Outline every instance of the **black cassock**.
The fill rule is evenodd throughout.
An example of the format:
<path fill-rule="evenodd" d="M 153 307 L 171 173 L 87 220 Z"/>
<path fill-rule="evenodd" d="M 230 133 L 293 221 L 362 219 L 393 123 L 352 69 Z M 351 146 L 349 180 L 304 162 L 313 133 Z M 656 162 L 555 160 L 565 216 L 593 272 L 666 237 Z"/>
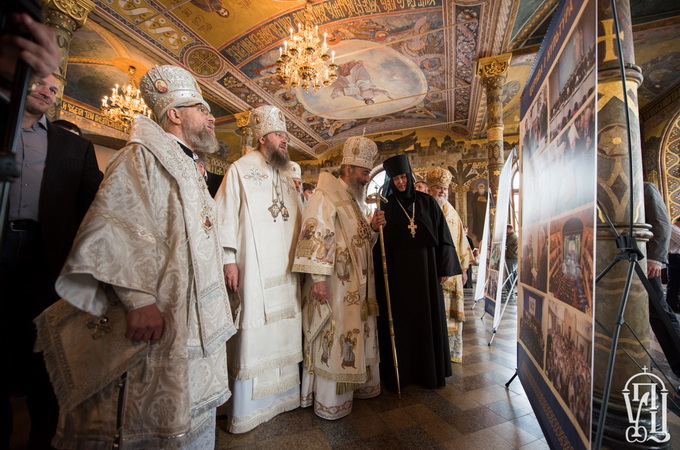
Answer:
<path fill-rule="evenodd" d="M 387 222 L 384 231 L 390 294 L 401 386 L 416 384 L 426 388 L 445 387 L 445 378 L 452 375 L 445 309 L 440 277 L 456 275 L 462 272 L 454 245 L 445 219 L 438 204 L 431 196 L 420 192 L 415 192 L 415 213 L 416 235 L 412 237 L 407 214 L 413 216 L 412 203 L 403 204 L 406 214 L 393 195 L 388 196 L 388 203 L 381 203 Z M 380 242 L 374 248 L 376 291 L 380 308 L 378 323 L 380 354 L 380 375 L 389 390 L 396 390 L 396 383 L 389 327 Z"/>

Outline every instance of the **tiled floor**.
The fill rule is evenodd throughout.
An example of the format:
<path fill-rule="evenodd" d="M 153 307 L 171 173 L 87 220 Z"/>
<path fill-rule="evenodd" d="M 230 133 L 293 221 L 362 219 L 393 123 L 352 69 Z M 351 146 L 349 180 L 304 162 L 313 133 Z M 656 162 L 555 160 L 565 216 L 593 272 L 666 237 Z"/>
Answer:
<path fill-rule="evenodd" d="M 384 391 L 377 399 L 355 400 L 353 412 L 345 418 L 335 421 L 327 421 L 316 417 L 310 409 L 300 409 L 280 415 L 250 432 L 240 435 L 233 435 L 224 431 L 224 425 L 218 421 L 218 449 L 236 448 L 353 449 L 488 449 L 549 449 L 519 380 L 515 378 L 507 389 L 505 385 L 515 372 L 517 311 L 515 300 L 509 303 L 490 347 L 492 317 L 486 315 L 482 322 L 483 304 L 479 302 L 472 311 L 471 291 L 466 298 L 466 320 L 464 328 L 464 353 L 463 364 L 453 364 L 453 376 L 448 379 L 446 388 L 434 390 L 422 389 L 412 386 L 403 389 L 401 401 L 395 393 Z M 680 412 L 677 408 L 675 414 L 668 412 L 668 425 L 672 437 L 671 448 L 680 448 Z M 666 374 L 672 374 L 657 343 L 653 341 L 651 353 Z M 670 381 L 677 385 L 679 380 L 673 376 Z"/>
<path fill-rule="evenodd" d="M 355 401 L 353 411 L 348 417 L 335 421 L 327 421 L 316 417 L 310 408 L 297 410 L 282 414 L 248 433 L 237 435 L 226 433 L 223 420 L 218 419 L 217 449 L 237 448 L 354 449 L 401 448 L 488 449 L 549 449 L 520 382 L 516 377 L 507 389 L 505 385 L 514 373 L 516 361 L 516 303 L 511 301 L 505 312 L 493 342 L 489 345 L 492 318 L 487 314 L 482 321 L 483 306 L 481 302 L 471 311 L 472 301 L 468 297 L 466 310 L 467 320 L 464 327 L 464 353 L 463 364 L 453 364 L 453 376 L 448 379 L 445 388 L 434 390 L 422 389 L 412 386 L 403 389 L 401 401 L 395 393 L 384 391 L 378 398 Z M 10 449 L 21 450 L 25 449 L 26 428 L 19 416 L 17 423 L 18 434 Z M 680 416 L 669 412 L 668 422 L 673 441 L 680 442 Z M 671 373 L 657 344 L 653 342 L 652 355 L 661 362 L 664 372 Z M 672 382 L 677 384 L 679 380 L 672 377 Z"/>
<path fill-rule="evenodd" d="M 471 311 L 471 296 L 467 303 L 464 336 L 464 353 L 463 364 L 453 364 L 453 376 L 448 379 L 446 388 L 431 390 L 410 386 L 403 389 L 401 401 L 395 393 L 384 391 L 377 399 L 355 400 L 353 412 L 347 417 L 336 421 L 327 421 L 316 417 L 310 409 L 300 409 L 283 414 L 250 432 L 240 435 L 232 435 L 224 431 L 224 426 L 218 422 L 218 448 L 311 448 L 364 449 L 383 448 L 509 449 L 548 449 L 547 444 L 518 379 L 514 380 L 506 390 L 505 385 L 514 374 L 516 346 L 516 306 L 513 301 L 508 307 L 491 346 L 489 344 L 492 317 L 487 315 L 480 321 L 484 306 L 480 303 Z"/>

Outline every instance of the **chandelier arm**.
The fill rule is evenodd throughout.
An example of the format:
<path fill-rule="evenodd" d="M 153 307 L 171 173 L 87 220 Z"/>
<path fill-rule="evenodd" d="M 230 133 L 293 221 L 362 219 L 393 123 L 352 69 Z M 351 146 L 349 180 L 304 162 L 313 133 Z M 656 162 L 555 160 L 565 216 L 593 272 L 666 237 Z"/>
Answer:
<path fill-rule="evenodd" d="M 129 66 L 128 73 L 130 83 L 125 84 L 121 87 L 117 84 L 112 88 L 111 96 L 103 96 L 101 108 L 103 113 L 112 123 L 127 132 L 136 116 L 141 114 L 151 118 L 151 110 L 145 103 L 141 95 L 141 92 L 135 84 L 134 79 L 135 67 Z"/>

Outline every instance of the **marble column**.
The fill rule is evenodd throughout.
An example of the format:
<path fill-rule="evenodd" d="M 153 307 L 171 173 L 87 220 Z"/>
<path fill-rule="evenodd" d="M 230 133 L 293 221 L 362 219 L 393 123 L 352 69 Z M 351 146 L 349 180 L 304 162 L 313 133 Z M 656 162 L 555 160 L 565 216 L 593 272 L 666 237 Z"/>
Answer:
<path fill-rule="evenodd" d="M 84 25 L 90 12 L 94 10 L 95 4 L 89 0 L 41 0 L 46 9 L 46 16 L 45 23 L 54 28 L 57 38 L 58 47 L 61 54 L 61 62 L 56 76 L 59 87 L 59 91 L 57 95 L 57 102 L 53 111 L 49 112 L 50 119 L 55 119 L 59 117 L 60 108 L 64 87 L 66 83 L 66 75 L 68 60 L 70 43 L 73 37 L 73 33 Z"/>
<path fill-rule="evenodd" d="M 478 74 L 486 90 L 488 155 L 487 168 L 489 183 L 489 190 L 491 198 L 490 211 L 490 218 L 495 217 L 495 208 L 498 191 L 499 176 L 504 163 L 503 136 L 504 129 L 502 92 L 512 54 L 508 53 L 501 55 L 483 58 L 478 61 Z"/>
<path fill-rule="evenodd" d="M 624 92 L 615 37 L 613 17 L 610 0 L 598 0 L 597 123 L 597 197 L 602 209 L 598 214 L 595 274 L 599 274 L 620 253 L 603 213 L 607 214 L 620 234 L 628 234 L 632 208 L 633 234 L 638 239 L 638 247 L 645 253 L 645 244 L 651 235 L 644 214 L 642 163 L 637 90 L 642 81 L 641 69 L 635 65 L 630 8 L 628 1 L 616 0 L 626 77 L 626 88 Z M 622 391 L 630 377 L 641 372 L 640 366 L 650 367 L 650 359 L 625 325 L 621 330 L 615 362 L 602 444 L 605 448 L 662 448 L 666 445 L 653 442 L 632 444 L 627 441 L 625 433 L 630 424 Z M 612 334 L 620 308 L 629 262 L 625 260 L 617 263 L 596 286 L 595 318 L 600 324 L 595 324 L 594 371 L 593 441 L 596 435 L 612 341 Z M 634 273 L 624 317 L 626 323 L 642 341 L 643 346 L 650 348 L 647 292 Z M 632 149 L 629 157 L 624 95 L 627 95 L 630 119 L 629 124 L 632 135 Z M 649 414 L 642 413 L 640 424 L 649 430 Z M 640 264 L 646 273 L 646 259 Z M 629 164 L 632 164 L 632 177 L 629 171 Z M 632 207 L 630 200 L 632 184 Z"/>
<path fill-rule="evenodd" d="M 247 111 L 235 114 L 234 116 L 236 119 L 237 125 L 241 131 L 240 154 L 242 156 L 254 149 L 254 145 L 257 145 L 253 141 L 253 136 L 252 129 L 249 125 L 251 111 Z"/>

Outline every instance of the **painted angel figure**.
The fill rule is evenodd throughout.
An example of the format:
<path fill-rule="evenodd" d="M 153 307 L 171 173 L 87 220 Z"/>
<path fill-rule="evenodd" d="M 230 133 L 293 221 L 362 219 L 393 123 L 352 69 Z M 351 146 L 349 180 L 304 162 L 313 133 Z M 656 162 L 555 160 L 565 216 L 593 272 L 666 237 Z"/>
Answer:
<path fill-rule="evenodd" d="M 362 60 L 354 60 L 340 65 L 337 70 L 338 78 L 331 86 L 333 88 L 331 97 L 336 98 L 342 95 L 352 97 L 358 100 L 363 100 L 365 104 L 369 105 L 374 103 L 374 97 L 378 95 L 385 95 L 387 98 L 392 99 L 388 91 L 378 88 L 372 81 L 370 75 L 365 67 Z"/>

